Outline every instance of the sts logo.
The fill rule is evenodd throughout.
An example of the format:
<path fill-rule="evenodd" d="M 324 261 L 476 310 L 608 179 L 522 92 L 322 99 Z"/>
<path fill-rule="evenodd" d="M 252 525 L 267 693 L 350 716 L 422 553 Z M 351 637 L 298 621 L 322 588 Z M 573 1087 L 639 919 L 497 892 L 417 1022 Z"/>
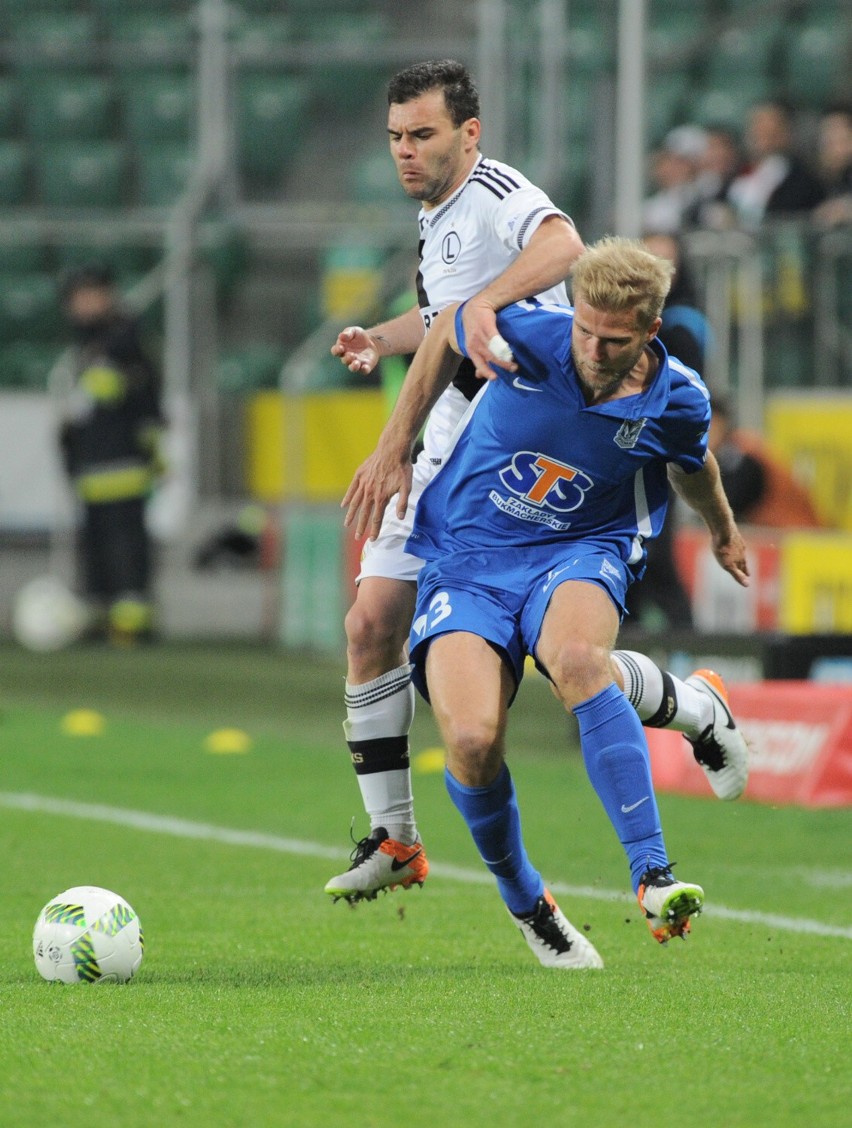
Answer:
<path fill-rule="evenodd" d="M 559 515 L 574 511 L 582 505 L 587 491 L 594 485 L 593 481 L 581 471 L 541 453 L 524 451 L 515 454 L 510 465 L 500 471 L 500 481 L 515 496 L 503 499 L 497 491 L 491 491 L 490 498 L 502 511 L 519 518 L 550 526 L 556 530 L 570 528 L 570 523 L 559 520 Z"/>

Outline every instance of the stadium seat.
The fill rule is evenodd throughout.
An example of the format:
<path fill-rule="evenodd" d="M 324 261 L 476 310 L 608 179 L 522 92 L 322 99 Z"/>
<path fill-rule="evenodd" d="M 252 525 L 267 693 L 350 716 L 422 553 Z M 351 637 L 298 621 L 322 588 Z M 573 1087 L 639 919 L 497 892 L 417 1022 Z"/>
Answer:
<path fill-rule="evenodd" d="M 61 351 L 59 345 L 26 339 L 13 341 L 0 347 L 0 388 L 15 389 L 33 391 L 42 391 L 46 389 L 49 375 Z"/>
<path fill-rule="evenodd" d="M 197 0 L 131 0 L 130 4 L 125 0 L 88 0 L 89 6 L 99 14 L 102 20 L 108 21 L 119 20 L 129 14 L 146 14 L 151 15 L 173 13 L 188 14 L 197 6 Z M 129 7 L 133 9 L 132 13 L 128 12 Z"/>
<path fill-rule="evenodd" d="M 736 25 L 728 27 L 714 42 L 709 57 L 705 77 L 708 85 L 720 88 L 737 87 L 743 84 L 755 85 L 761 80 L 769 86 L 772 75 L 773 55 L 778 42 L 778 24 L 770 19 L 748 26 Z"/>
<path fill-rule="evenodd" d="M 793 102 L 804 107 L 818 109 L 834 99 L 841 100 L 844 94 L 848 95 L 850 60 L 852 56 L 852 30 L 847 11 L 844 17 L 840 10 L 816 11 L 810 14 L 803 24 L 786 28 L 783 69 L 786 94 Z"/>
<path fill-rule="evenodd" d="M 35 167 L 38 200 L 42 204 L 59 207 L 116 207 L 124 203 L 126 160 L 124 149 L 120 144 L 106 141 L 74 142 L 67 141 L 39 147 L 36 152 Z"/>
<path fill-rule="evenodd" d="M 40 272 L 46 267 L 48 259 L 47 250 L 44 244 L 40 241 L 38 227 L 34 225 L 30 230 L 29 235 L 15 242 L 0 243 L 0 274 L 6 275 L 13 273 Z"/>
<path fill-rule="evenodd" d="M 704 126 L 726 126 L 732 128 L 737 134 L 741 132 L 749 107 L 772 92 L 769 79 L 764 76 L 756 76 L 735 85 L 704 87 L 689 96 L 689 105 L 686 116 L 691 121 Z"/>
<path fill-rule="evenodd" d="M 119 278 L 143 275 L 155 265 L 158 255 L 154 249 L 137 245 L 124 245 L 108 242 L 99 243 L 88 242 L 80 244 L 68 244 L 57 248 L 55 254 L 58 272 L 62 272 L 75 269 L 93 262 L 105 263 L 111 267 Z"/>
<path fill-rule="evenodd" d="M 188 75 L 167 72 L 156 74 L 147 72 L 126 82 L 124 114 L 126 136 L 134 142 L 143 143 L 162 141 L 186 141 L 190 136 L 196 113 L 196 96 L 194 79 Z"/>
<path fill-rule="evenodd" d="M 275 13 L 258 15 L 244 13 L 236 20 L 232 40 L 238 64 L 247 63 L 252 64 L 263 63 L 274 55 L 275 49 L 289 43 L 292 36 L 292 24 L 287 14 Z"/>
<path fill-rule="evenodd" d="M 27 148 L 22 142 L 2 140 L 0 144 L 0 204 L 13 205 L 25 203 L 28 195 L 28 155 Z"/>
<path fill-rule="evenodd" d="M 398 203 L 402 197 L 400 183 L 394 162 L 386 145 L 380 149 L 367 153 L 355 161 L 351 170 L 350 186 L 352 199 L 364 204 L 388 202 Z"/>
<path fill-rule="evenodd" d="M 647 23 L 646 42 L 646 52 L 650 79 L 653 75 L 653 68 L 660 66 L 681 69 L 691 62 L 695 52 L 706 46 L 707 22 L 704 11 L 685 6 L 666 6 L 666 12 L 656 12 L 653 6 Z"/>
<path fill-rule="evenodd" d="M 613 26 L 601 27 L 600 11 L 593 6 L 579 6 L 572 3 L 569 8 L 568 17 L 568 56 L 571 67 L 584 72 L 597 72 L 610 65 L 614 55 L 614 41 Z"/>
<path fill-rule="evenodd" d="M 199 256 L 212 270 L 215 278 L 218 297 L 225 302 L 230 298 L 236 284 L 243 274 L 248 263 L 250 254 L 248 242 L 244 233 L 232 223 L 214 218 L 205 220 L 200 226 L 198 240 Z"/>
<path fill-rule="evenodd" d="M 648 142 L 653 146 L 659 143 L 668 131 L 682 120 L 681 110 L 690 85 L 690 76 L 685 70 L 663 71 L 656 73 L 652 69 L 648 75 L 646 106 L 646 121 Z"/>
<path fill-rule="evenodd" d="M 79 69 L 88 65 L 94 57 L 97 41 L 97 18 L 89 12 L 44 10 L 35 12 L 25 10 L 10 18 L 10 56 L 15 66 L 22 72 L 41 72 L 45 66 L 67 69 Z"/>
<path fill-rule="evenodd" d="M 11 79 L 5 76 L 0 79 L 0 137 L 12 136 L 16 132 L 18 113 L 18 88 L 16 83 Z"/>
<path fill-rule="evenodd" d="M 307 128 L 306 113 L 310 98 L 309 85 L 304 79 L 287 77 L 276 73 L 270 74 L 255 72 L 241 75 L 237 80 L 236 103 L 236 121 L 239 169 L 249 178 L 269 179 L 283 174 L 287 162 L 299 148 Z"/>
<path fill-rule="evenodd" d="M 109 29 L 108 40 L 113 51 L 124 68 L 178 65 L 184 65 L 191 60 L 194 34 L 194 25 L 188 11 L 176 11 L 172 8 L 128 11 L 126 6 L 118 8 L 112 17 L 107 18 Z"/>
<path fill-rule="evenodd" d="M 37 82 L 27 82 L 26 96 L 23 100 L 25 128 L 31 140 L 37 142 L 43 140 L 101 138 L 110 134 L 113 117 L 113 88 L 110 80 L 101 76 L 85 74 L 68 74 L 53 77 L 48 74 Z"/>
<path fill-rule="evenodd" d="M 194 158 L 193 151 L 186 145 L 170 144 L 155 146 L 142 146 L 136 150 L 136 167 L 137 201 L 141 206 L 158 207 L 168 207 L 175 203 L 187 185 Z"/>
<path fill-rule="evenodd" d="M 262 343 L 251 343 L 222 352 L 219 358 L 216 369 L 216 381 L 219 391 L 233 394 L 269 388 L 275 388 L 285 359 L 283 351 L 279 346 Z"/>
<path fill-rule="evenodd" d="M 55 334 L 61 324 L 58 302 L 56 279 L 52 274 L 44 272 L 8 273 L 0 278 L 0 337 L 6 340 L 45 339 Z"/>

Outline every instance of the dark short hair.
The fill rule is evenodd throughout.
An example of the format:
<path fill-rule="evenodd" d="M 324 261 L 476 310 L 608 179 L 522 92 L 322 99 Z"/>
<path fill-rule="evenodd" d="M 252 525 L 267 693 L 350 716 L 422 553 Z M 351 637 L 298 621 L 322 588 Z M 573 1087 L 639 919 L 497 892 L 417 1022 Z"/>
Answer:
<path fill-rule="evenodd" d="M 91 262 L 69 270 L 61 279 L 60 288 L 61 299 L 66 300 L 80 289 L 98 288 L 111 289 L 116 283 L 115 272 L 110 264 L 102 262 Z"/>
<path fill-rule="evenodd" d="M 425 61 L 415 64 L 397 73 L 388 83 L 388 104 L 401 104 L 412 100 L 427 92 L 437 89 L 443 90 L 445 102 L 453 124 L 457 127 L 470 118 L 480 118 L 479 94 L 470 74 L 464 65 L 454 59 Z"/>

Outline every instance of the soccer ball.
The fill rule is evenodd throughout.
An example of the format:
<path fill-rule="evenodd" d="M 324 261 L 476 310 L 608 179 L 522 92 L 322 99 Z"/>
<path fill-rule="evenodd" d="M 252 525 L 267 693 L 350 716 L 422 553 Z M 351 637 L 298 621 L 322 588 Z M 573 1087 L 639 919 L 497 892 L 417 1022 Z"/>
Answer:
<path fill-rule="evenodd" d="M 137 913 L 124 899 L 109 890 L 93 886 L 72 887 L 56 896 L 44 906 L 36 922 L 33 935 L 33 950 L 36 968 L 45 980 L 67 983 L 127 982 L 136 974 L 142 961 L 144 945 L 143 933 Z"/>
<path fill-rule="evenodd" d="M 85 606 L 61 581 L 51 576 L 42 576 L 30 581 L 18 592 L 13 605 L 12 622 L 13 633 L 18 642 L 28 649 L 39 652 L 51 652 L 60 650 L 74 642 L 81 636 L 88 623 L 88 614 Z"/>

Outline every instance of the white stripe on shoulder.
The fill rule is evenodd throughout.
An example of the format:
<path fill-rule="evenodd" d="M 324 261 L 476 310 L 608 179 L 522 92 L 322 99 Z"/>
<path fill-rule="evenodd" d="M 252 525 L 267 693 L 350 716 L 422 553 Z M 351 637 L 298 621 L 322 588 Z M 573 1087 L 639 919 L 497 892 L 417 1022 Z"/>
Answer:
<path fill-rule="evenodd" d="M 695 371 L 684 364 L 676 358 L 669 356 L 668 359 L 669 367 L 675 370 L 687 378 L 704 396 L 707 400 L 711 399 L 709 390 Z"/>

